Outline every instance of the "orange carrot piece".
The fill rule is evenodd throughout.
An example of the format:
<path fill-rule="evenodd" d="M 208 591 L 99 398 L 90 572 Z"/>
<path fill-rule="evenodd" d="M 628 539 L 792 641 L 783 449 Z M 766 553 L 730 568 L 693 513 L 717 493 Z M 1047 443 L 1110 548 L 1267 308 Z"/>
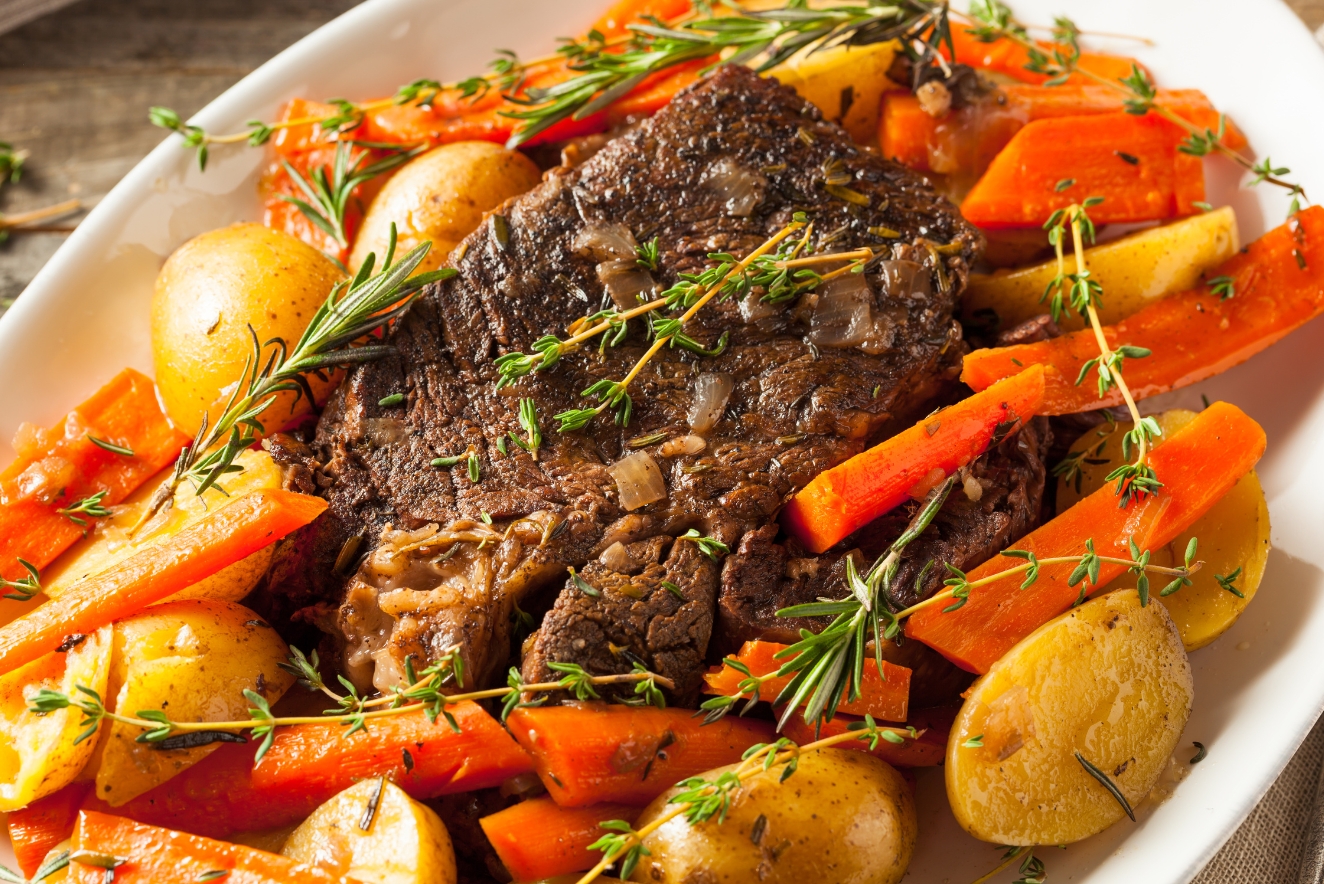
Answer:
<path fill-rule="evenodd" d="M 1216 402 L 1151 452 L 1150 462 L 1163 486 L 1154 494 L 1121 510 L 1112 484 L 1103 487 L 1015 544 L 1016 549 L 1033 551 L 1040 559 L 1083 554 L 1085 540 L 1093 537 L 1098 555 L 1129 558 L 1128 539 L 1133 538 L 1142 549 L 1153 549 L 1171 542 L 1227 493 L 1257 462 L 1265 448 L 1265 434 L 1258 424 L 1233 405 Z M 1037 583 L 1021 591 L 1022 574 L 973 590 L 964 606 L 945 614 L 939 604 L 921 610 L 907 620 L 906 635 L 930 646 L 959 666 L 981 674 L 1025 636 L 1071 607 L 1083 589 L 1067 585 L 1073 563 L 1043 565 Z M 968 573 L 971 582 L 1003 572 L 1022 563 L 1000 555 Z M 1104 585 L 1127 570 L 1122 565 L 1101 563 L 1098 586 Z"/>
<path fill-rule="evenodd" d="M 1120 113 L 1050 118 L 1033 121 L 1018 131 L 961 203 L 962 214 L 971 222 L 986 228 L 1031 227 L 1044 224 L 1054 211 L 1097 195 L 1105 201 L 1091 209 L 1090 216 L 1097 223 L 1124 223 L 1166 219 L 1196 213 L 1194 203 L 1204 199 L 1203 161 L 1177 150 L 1186 136 L 1183 129 L 1151 112 L 1142 116 Z M 1062 181 L 1075 182 L 1059 190 Z"/>
<path fill-rule="evenodd" d="M 1209 279 L 1224 275 L 1233 279 L 1233 297 L 1223 301 L 1205 286 L 1161 300 L 1103 331 L 1110 346 L 1131 345 L 1151 349 L 1151 356 L 1126 361 L 1123 372 L 1134 397 L 1140 399 L 1199 382 L 1243 362 L 1324 311 L 1324 208 L 1311 206 L 1208 273 Z M 1084 330 L 1039 343 L 976 350 L 965 356 L 962 381 L 979 390 L 1022 370 L 1022 365 L 1043 364 L 1046 384 L 1042 414 L 1065 414 L 1122 404 L 1120 392 L 1114 388 L 1100 399 L 1092 373 L 1079 386 L 1074 383 L 1085 363 L 1099 355 L 1093 332 Z"/>
<path fill-rule="evenodd" d="M 21 454 L 0 475 L 0 576 L 13 580 L 27 574 L 18 561 L 19 557 L 42 569 L 88 530 L 56 510 L 105 490 L 104 507 L 119 503 L 146 480 L 172 462 L 189 438 L 173 428 L 159 406 L 153 381 L 134 369 L 126 369 L 48 431 L 22 425 L 15 443 Z M 91 436 L 132 450 L 131 456 L 114 453 L 92 443 Z M 85 522 L 95 521 L 80 515 Z"/>
<path fill-rule="evenodd" d="M 113 568 L 77 583 L 57 599 L 52 599 L 0 628 L 0 674 L 6 673 L 56 649 L 65 636 L 76 633 L 86 634 L 164 599 L 281 538 L 315 519 L 328 505 L 323 499 L 280 490 L 256 491 L 230 501 L 192 525 L 141 550 Z"/>
<path fill-rule="evenodd" d="M 51 849 L 70 837 L 77 819 L 79 808 L 94 784 L 90 781 L 75 783 L 35 801 L 27 807 L 9 813 L 7 819 L 10 842 L 21 870 L 26 877 L 32 876 Z"/>
<path fill-rule="evenodd" d="M 843 702 L 837 707 L 840 711 L 860 715 L 869 714 L 884 721 L 905 722 L 907 717 L 911 670 L 883 660 L 884 676 L 880 677 L 875 661 L 869 659 L 864 668 L 860 699 L 852 702 Z M 734 659 L 746 666 L 755 677 L 776 671 L 787 660 L 775 658 L 776 654 L 790 646 L 768 641 L 746 641 Z M 706 693 L 718 695 L 734 695 L 745 676 L 736 669 L 723 664 L 710 669 L 705 675 Z M 761 699 L 772 702 L 791 680 L 791 676 L 782 676 L 764 682 L 760 690 Z"/>
<path fill-rule="evenodd" d="M 978 41 L 965 27 L 953 27 L 951 31 L 957 61 L 999 73 L 1025 83 L 1041 84 L 1049 80 L 1046 75 L 1032 72 L 1025 67 L 1029 62 L 1028 50 L 1011 40 L 999 39 L 989 43 Z M 1123 79 L 1131 75 L 1132 65 L 1147 70 L 1133 58 L 1100 53 L 1082 52 L 1077 61 L 1078 68 L 1111 80 Z M 1091 83 L 1091 79 L 1078 73 L 1072 75 L 1068 82 L 1072 84 Z M 1042 50 L 1051 57 L 1055 44 L 1045 41 L 1036 41 Z M 944 45 L 941 52 L 950 59 L 950 55 Z M 1057 48 L 1068 49 L 1057 43 Z"/>
<path fill-rule="evenodd" d="M 796 495 L 782 511 L 782 525 L 808 549 L 819 554 L 915 494 L 925 493 L 961 466 L 966 465 L 986 449 L 1000 426 L 1005 429 L 1008 422 L 1028 419 L 1037 413 L 1044 389 L 1044 373 L 1033 366 L 1014 377 L 934 414 L 895 436 L 818 475 Z"/>
<path fill-rule="evenodd" d="M 894 766 L 906 768 L 938 766 L 944 763 L 948 736 L 960 707 L 928 707 L 913 712 L 905 723 L 919 731 L 919 739 L 908 739 L 900 745 L 881 740 L 871 751 L 866 741 L 851 741 L 837 744 L 836 748 L 866 751 Z M 830 721 L 823 721 L 816 737 L 814 727 L 805 723 L 801 716 L 793 716 L 783 729 L 783 735 L 802 745 L 820 738 L 831 737 L 848 731 L 851 723 L 864 720 L 856 716 L 837 715 Z"/>
<path fill-rule="evenodd" d="M 607 40 L 629 35 L 628 24 L 642 24 L 645 17 L 655 17 L 664 21 L 671 21 L 688 13 L 692 7 L 691 0 L 617 0 L 602 17 L 597 20 L 593 27 Z"/>
<path fill-rule="evenodd" d="M 896 161 L 910 168 L 925 171 L 930 171 L 929 147 L 937 141 L 940 124 L 946 119 L 932 116 L 923 110 L 918 99 L 913 93 L 895 91 L 884 93 L 880 117 L 879 142 L 883 156 Z"/>
<path fill-rule="evenodd" d="M 608 832 L 599 823 L 619 819 L 633 824 L 640 814 L 640 807 L 621 804 L 599 804 L 574 808 L 562 808 L 549 797 L 539 796 L 480 819 L 480 825 L 504 866 L 517 882 L 535 881 L 590 869 L 601 857 L 602 853 L 589 850 L 589 846 Z"/>
<path fill-rule="evenodd" d="M 739 760 L 749 746 L 774 739 L 773 724 L 730 716 L 707 726 L 689 710 L 641 708 L 594 703 L 575 706 L 540 707 L 515 710 L 508 719 L 508 726 L 517 741 L 534 756 L 534 768 L 553 799 L 564 808 L 609 802 L 643 806 L 678 781 Z"/>
<path fill-rule="evenodd" d="M 211 872 L 228 871 L 222 880 L 236 884 L 319 884 L 348 881 L 318 867 L 301 864 L 285 857 L 252 848 L 147 825 L 124 818 L 85 810 L 79 816 L 74 834 L 74 850 L 86 855 L 124 860 L 114 870 L 113 881 L 117 884 L 195 884 Z M 70 863 L 67 880 L 72 884 L 102 884 L 111 879 L 105 867 L 75 860 Z"/>

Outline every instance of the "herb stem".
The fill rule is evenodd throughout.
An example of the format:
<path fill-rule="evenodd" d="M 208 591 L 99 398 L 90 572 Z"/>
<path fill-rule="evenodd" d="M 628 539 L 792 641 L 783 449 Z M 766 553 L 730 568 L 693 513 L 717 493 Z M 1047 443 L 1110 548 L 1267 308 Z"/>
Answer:
<path fill-rule="evenodd" d="M 35 222 L 65 215 L 82 208 L 81 200 L 71 199 L 53 205 L 21 213 L 7 214 L 0 213 L 0 230 L 17 227 Z"/>

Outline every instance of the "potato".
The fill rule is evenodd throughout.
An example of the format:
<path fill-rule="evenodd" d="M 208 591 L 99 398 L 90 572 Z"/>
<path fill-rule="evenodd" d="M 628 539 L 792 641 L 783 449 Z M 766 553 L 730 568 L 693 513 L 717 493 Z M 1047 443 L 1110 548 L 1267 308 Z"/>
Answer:
<path fill-rule="evenodd" d="M 1122 818 L 1124 810 L 1107 789 L 1086 771 L 1077 754 L 1105 772 L 1133 807 L 1150 792 L 1168 763 L 1189 715 L 1193 694 L 1192 673 L 1177 630 L 1162 604 L 1141 605 L 1135 589 L 1107 593 L 1047 623 L 1020 642 L 975 683 L 951 730 L 945 768 L 948 799 L 957 821 L 977 839 L 1008 845 L 1066 844 L 1091 836 Z"/>
<path fill-rule="evenodd" d="M 175 534 L 199 520 L 231 497 L 257 490 L 281 488 L 282 471 L 265 451 L 245 450 L 235 460 L 245 469 L 222 480 L 223 490 L 211 487 L 200 498 L 187 482 L 177 490 L 173 504 L 138 529 L 131 537 L 129 533 L 160 485 L 170 479 L 173 467 L 163 471 L 156 481 L 148 482 L 113 511 L 114 515 L 100 522 L 95 532 L 79 541 L 57 560 L 43 575 L 43 590 L 49 597 L 58 597 L 80 580 L 113 566 L 155 540 Z M 276 550 L 273 543 L 169 598 L 167 602 L 195 598 L 237 602 L 248 594 L 269 566 Z"/>
<path fill-rule="evenodd" d="M 486 141 L 455 142 L 436 148 L 408 162 L 383 186 L 371 203 L 351 251 L 350 266 L 358 269 L 371 251 L 379 262 L 385 257 L 391 222 L 397 226 L 397 255 L 429 240 L 433 245 L 419 270 L 439 268 L 450 251 L 482 222 L 484 215 L 510 198 L 526 192 L 541 181 L 538 167 L 521 153 Z"/>
<path fill-rule="evenodd" d="M 343 274 L 329 258 L 291 235 L 253 223 L 241 223 L 200 235 L 173 252 L 157 277 L 151 309 L 151 332 L 156 381 L 169 418 L 190 436 L 196 435 L 205 411 L 214 421 L 241 376 L 252 349 L 251 324 L 261 342 L 280 336 L 292 347 Z M 310 404 L 285 391 L 259 418 L 269 430 L 279 428 L 293 417 L 310 409 Z M 322 399 L 335 383 L 329 375 L 327 380 L 309 379 L 315 394 Z"/>
<path fill-rule="evenodd" d="M 292 833 L 281 852 L 285 856 L 305 864 L 319 866 L 338 876 L 344 876 L 370 884 L 454 884 L 457 879 L 455 856 L 447 829 L 435 812 L 412 799 L 396 785 L 385 780 L 373 779 L 359 782 L 318 807 L 310 817 Z M 369 808 L 374 796 L 378 796 L 375 813 Z"/>
<path fill-rule="evenodd" d="M 804 98 L 819 108 L 825 119 L 841 124 L 857 143 L 865 144 L 877 142 L 883 92 L 899 87 L 887 77 L 897 46 L 894 40 L 862 46 L 841 46 L 817 52 L 801 53 L 769 72 L 781 82 L 792 87 Z"/>
<path fill-rule="evenodd" d="M 75 745 L 75 741 L 83 731 L 81 710 L 69 708 L 41 715 L 29 711 L 29 699 L 44 687 L 75 697 L 78 684 L 105 695 L 111 659 L 111 627 L 103 627 L 64 653 L 51 653 L 0 677 L 0 812 L 14 811 L 73 782 L 93 752 L 97 741 L 89 738 Z"/>
<path fill-rule="evenodd" d="M 162 710 L 174 721 L 247 721 L 249 704 L 241 691 L 252 689 L 273 703 L 293 684 L 294 677 L 277 666 L 288 657 L 288 648 L 275 631 L 250 610 L 232 603 L 192 600 L 160 604 L 114 625 L 114 650 L 106 699 L 113 711 L 131 715 L 141 710 Z M 144 731 L 128 724 L 114 723 L 103 729 L 93 762 L 96 796 L 117 807 L 165 781 L 210 754 L 219 744 L 167 750 L 135 740 Z"/>
<path fill-rule="evenodd" d="M 1177 624 L 1188 652 L 1208 645 L 1234 623 L 1254 597 L 1263 576 L 1270 547 L 1270 524 L 1266 500 L 1256 473 L 1252 471 L 1238 481 L 1232 490 L 1172 543 L 1152 551 L 1152 563 L 1169 567 L 1180 564 L 1191 537 L 1198 538 L 1198 558 L 1205 564 L 1192 578 L 1192 585 L 1160 599 Z M 1089 458 L 1103 463 L 1082 463 L 1077 491 L 1076 482 L 1059 482 L 1057 501 L 1059 512 L 1105 484 L 1105 476 L 1122 462 L 1121 438 L 1134 424 L 1122 423 L 1109 436 L 1107 427 L 1085 433 L 1072 447 L 1073 451 L 1088 449 Z M 1175 408 L 1155 416 L 1164 434 L 1159 444 L 1195 417 L 1195 412 Z M 1240 569 L 1234 585 L 1244 599 L 1224 589 L 1216 579 L 1233 573 Z M 1160 588 L 1168 582 L 1156 574 L 1150 582 Z"/>
<path fill-rule="evenodd" d="M 1114 324 L 1168 294 L 1196 287 L 1203 272 L 1231 257 L 1240 248 L 1236 217 L 1229 206 L 1165 225 L 1142 230 L 1114 241 L 1086 249 L 1086 258 L 1092 277 L 1104 287 L 1099 318 L 1106 324 Z M 978 321 L 977 311 L 992 309 L 996 313 L 1002 330 L 1048 311 L 1048 305 L 1039 301 L 1058 271 L 1055 258 L 1046 262 L 1004 273 L 972 274 L 961 307 L 966 320 Z M 1061 327 L 1072 330 L 1085 327 L 1079 314 L 1063 312 Z M 1068 243 L 1067 273 L 1076 271 Z"/>
<path fill-rule="evenodd" d="M 750 775 L 734 797 L 725 823 L 714 819 L 692 827 L 681 815 L 665 823 L 643 841 L 651 855 L 642 857 L 630 880 L 666 884 L 691 884 L 700 880 L 732 884 L 803 884 L 810 881 L 830 881 L 839 884 L 896 884 L 905 873 L 917 839 L 917 819 L 911 790 L 896 769 L 866 753 L 828 748 L 803 754 L 797 771 L 785 783 L 778 783 L 782 768 Z M 649 805 L 635 825 L 639 829 L 668 811 L 667 800 L 678 791 L 673 788 Z M 740 765 L 729 765 L 703 775 L 709 780 Z"/>

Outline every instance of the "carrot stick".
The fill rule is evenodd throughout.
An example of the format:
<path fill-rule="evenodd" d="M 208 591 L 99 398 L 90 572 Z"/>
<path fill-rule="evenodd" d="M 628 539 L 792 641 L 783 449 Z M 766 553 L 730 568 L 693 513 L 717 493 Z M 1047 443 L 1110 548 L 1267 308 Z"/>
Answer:
<path fill-rule="evenodd" d="M 1025 67 L 1030 62 L 1028 49 L 1011 40 L 1002 37 L 990 43 L 979 42 L 965 27 L 956 26 L 950 29 L 957 61 L 1001 74 L 1024 83 L 1041 84 L 1049 80 L 1046 75 L 1030 71 Z M 1098 53 L 1082 52 L 1077 61 L 1077 67 L 1111 80 L 1129 77 L 1133 65 L 1145 70 L 1134 58 Z M 1036 41 L 1040 48 L 1051 58 L 1054 48 L 1068 50 L 1067 46 L 1044 41 Z M 1089 79 L 1079 74 L 1071 74 L 1069 84 L 1088 83 Z M 944 45 L 940 50 L 950 61 L 950 55 Z"/>
<path fill-rule="evenodd" d="M 7 823 L 11 845 L 21 870 L 27 878 L 33 875 L 51 849 L 70 837 L 76 822 L 79 808 L 93 786 L 91 781 L 73 783 L 58 791 L 35 801 L 27 807 L 8 813 Z"/>
<path fill-rule="evenodd" d="M 1098 555 L 1130 559 L 1128 539 L 1133 538 L 1142 549 L 1154 549 L 1168 544 L 1211 508 L 1258 461 L 1265 448 L 1265 434 L 1258 424 L 1233 405 L 1217 401 L 1150 453 L 1150 463 L 1163 485 L 1157 493 L 1121 509 L 1112 484 L 1100 489 L 1016 543 L 1015 549 L 1032 551 L 1040 558 L 1083 555 L 1085 540 L 1092 538 Z M 1037 583 L 1021 591 L 1022 574 L 974 589 L 963 607 L 945 614 L 939 604 L 918 611 L 907 620 L 906 635 L 932 647 L 957 665 L 981 674 L 1025 636 L 1068 609 L 1078 599 L 1082 586 L 1067 585 L 1075 563 L 1043 564 Z M 997 574 L 1021 564 L 1019 560 L 999 556 L 975 568 L 967 575 L 970 582 Z M 1124 565 L 1103 562 L 1096 586 L 1106 584 L 1127 570 Z"/>
<path fill-rule="evenodd" d="M 883 660 L 884 677 L 880 677 L 875 663 L 870 661 L 864 668 L 860 699 L 852 702 L 843 702 L 837 707 L 841 711 L 860 715 L 869 714 L 878 719 L 895 722 L 905 722 L 907 717 L 911 669 Z M 786 660 L 775 659 L 775 654 L 785 649 L 788 645 L 764 641 L 746 641 L 735 658 L 738 662 L 744 664 L 756 677 L 777 671 Z M 724 664 L 711 668 L 705 676 L 706 693 L 720 695 L 734 695 L 746 677 L 736 669 Z M 760 698 L 772 702 L 790 681 L 792 676 L 781 676 L 764 681 L 760 689 Z"/>
<path fill-rule="evenodd" d="M 639 807 L 621 804 L 599 804 L 575 808 L 562 808 L 549 797 L 539 796 L 480 819 L 480 825 L 504 866 L 517 882 L 535 881 L 589 869 L 601 858 L 601 853 L 587 849 L 607 832 L 598 823 L 619 819 L 633 824 L 641 812 Z"/>
<path fill-rule="evenodd" d="M 193 584 L 312 521 L 328 505 L 322 499 L 280 490 L 255 491 L 226 503 L 196 523 L 141 550 L 107 571 L 91 576 L 0 629 L 0 674 L 7 673 L 57 648 L 66 635 L 89 632 L 130 615 Z"/>
<path fill-rule="evenodd" d="M 945 761 L 947 739 L 959 707 L 934 707 L 914 711 L 905 723 L 921 734 L 917 740 L 905 740 L 903 744 L 894 744 L 881 739 L 871 751 L 867 742 L 854 740 L 837 744 L 836 748 L 868 752 L 894 766 L 906 768 L 938 766 Z M 806 724 L 801 716 L 793 716 L 783 728 L 783 735 L 802 745 L 820 738 L 826 738 L 846 732 L 851 723 L 864 720 L 855 716 L 837 714 L 831 721 L 821 722 L 817 736 L 814 727 Z"/>
<path fill-rule="evenodd" d="M 112 879 L 117 884 L 190 884 L 215 879 L 245 884 L 317 884 L 348 881 L 318 867 L 305 865 L 281 856 L 252 848 L 147 825 L 124 818 L 84 810 L 79 816 L 74 834 L 73 848 L 87 860 L 74 859 L 70 864 L 67 880 L 71 884 L 104 884 Z M 123 860 L 110 876 L 104 865 L 94 864 L 93 857 Z M 218 871 L 228 871 L 226 876 L 207 876 Z"/>
<path fill-rule="evenodd" d="M 818 475 L 793 498 L 782 512 L 782 525 L 812 552 L 820 553 L 915 494 L 922 495 L 960 467 L 966 465 L 986 449 L 1000 427 L 1009 430 L 1008 422 L 1027 419 L 1037 413 L 1044 388 L 1044 373 L 1032 367 L 1006 381 L 944 409 L 882 443 Z"/>
<path fill-rule="evenodd" d="M 1151 356 L 1125 361 L 1125 378 L 1137 400 L 1193 384 L 1240 364 L 1324 311 L 1324 207 L 1310 207 L 1298 213 L 1290 222 L 1272 230 L 1208 274 L 1208 278 L 1231 277 L 1233 297 L 1222 299 L 1206 286 L 1165 298 L 1103 331 L 1111 348 L 1124 344 L 1151 349 Z M 1046 384 L 1042 413 L 1065 414 L 1122 404 L 1116 388 L 1100 398 L 1092 375 L 1076 386 L 1082 365 L 1100 354 L 1092 332 L 1087 329 L 1039 343 L 976 350 L 965 357 L 962 380 L 974 389 L 982 389 L 1022 370 L 1022 365 L 1043 364 Z"/>
<path fill-rule="evenodd" d="M 188 438 L 171 426 L 160 407 L 152 380 L 134 369 L 126 369 L 48 431 L 23 425 L 15 442 L 21 453 L 0 475 L 0 576 L 13 580 L 26 574 L 19 557 L 42 569 L 83 535 L 87 527 L 56 511 L 104 490 L 103 507 L 119 503 L 147 479 L 173 461 Z M 131 455 L 116 453 L 92 443 L 92 437 L 125 448 Z M 89 524 L 91 517 L 77 516 Z"/>
<path fill-rule="evenodd" d="M 728 717 L 706 726 L 688 710 L 625 707 L 596 704 L 518 709 L 510 715 L 507 725 L 515 739 L 534 756 L 534 768 L 553 799 L 561 806 L 574 808 L 608 801 L 643 806 L 679 780 L 740 760 L 748 746 L 774 739 L 772 723 Z"/>
<path fill-rule="evenodd" d="M 1180 127 L 1151 112 L 1141 116 L 1119 113 L 1039 119 L 1019 130 L 960 204 L 962 213 L 971 222 L 985 228 L 1028 227 L 1043 225 L 1053 212 L 1094 196 L 1105 200 L 1089 212 L 1095 223 L 1124 223 L 1166 219 L 1196 213 L 1195 203 L 1204 199 L 1203 161 L 1177 150 L 1187 133 Z"/>
<path fill-rule="evenodd" d="M 692 5 L 691 0 L 617 0 L 594 24 L 593 28 L 607 40 L 629 35 L 628 25 L 644 23 L 645 17 L 655 17 L 664 21 L 671 21 L 690 12 Z"/>

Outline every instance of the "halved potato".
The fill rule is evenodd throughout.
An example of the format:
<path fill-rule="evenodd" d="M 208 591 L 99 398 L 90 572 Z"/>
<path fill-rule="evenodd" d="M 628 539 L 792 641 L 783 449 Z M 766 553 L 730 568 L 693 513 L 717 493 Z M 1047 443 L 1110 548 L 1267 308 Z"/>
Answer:
<path fill-rule="evenodd" d="M 226 477 L 222 482 L 223 489 L 213 487 L 199 497 L 187 482 L 177 490 L 172 506 L 163 510 L 131 535 L 130 531 L 136 524 L 159 486 L 170 479 L 173 467 L 164 471 L 155 480 L 147 483 L 113 511 L 114 515 L 100 522 L 95 532 L 79 541 L 58 559 L 43 575 L 43 592 L 52 599 L 64 593 L 75 583 L 115 565 L 155 539 L 174 534 L 193 524 L 230 498 L 252 491 L 281 488 L 282 472 L 267 452 L 250 449 L 242 452 L 235 460 L 244 470 Z M 273 543 L 171 597 L 168 601 L 196 598 L 238 602 L 250 591 L 269 566 L 276 550 Z"/>
<path fill-rule="evenodd" d="M 1091 836 L 1122 818 L 1125 812 L 1107 788 L 1087 771 L 1082 758 L 1104 773 L 1133 807 L 1150 792 L 1167 764 L 1189 716 L 1193 694 L 1192 673 L 1177 629 L 1162 604 L 1141 605 L 1136 590 L 1119 590 L 1101 596 L 1049 622 L 1021 641 L 975 683 L 950 733 L 945 770 L 948 798 L 957 821 L 977 839 L 1008 845 L 1067 844 Z"/>
<path fill-rule="evenodd" d="M 1270 523 L 1266 500 L 1256 473 L 1252 470 L 1200 519 L 1168 545 L 1152 551 L 1152 563 L 1169 567 L 1180 564 L 1191 537 L 1198 538 L 1198 557 L 1205 565 L 1192 578 L 1192 584 L 1167 597 L 1159 597 L 1156 591 L 1168 582 L 1158 575 L 1150 578 L 1156 594 L 1177 624 L 1188 652 L 1208 645 L 1234 623 L 1254 597 L 1263 576 L 1270 548 Z M 1085 433 L 1072 447 L 1071 451 L 1087 451 L 1089 463 L 1082 463 L 1078 481 L 1059 481 L 1057 502 L 1059 512 L 1104 485 L 1107 474 L 1122 463 L 1121 438 L 1133 425 L 1128 421 L 1110 433 L 1107 427 Z M 1196 416 L 1193 411 L 1174 409 L 1155 416 L 1163 432 L 1159 445 Z M 1223 588 L 1218 579 L 1239 571 L 1233 584 L 1241 597 Z"/>
<path fill-rule="evenodd" d="M 1086 250 L 1086 259 L 1093 279 L 1103 286 L 1100 317 L 1105 324 L 1113 324 L 1141 310 L 1168 294 L 1196 287 L 1203 272 L 1230 258 L 1240 247 L 1235 215 L 1229 206 L 1165 225 L 1147 229 Z M 1056 259 L 1031 266 L 993 274 L 972 274 L 962 302 L 963 317 L 974 322 L 980 319 L 979 311 L 992 309 L 997 315 L 1000 328 L 1005 330 L 1035 316 L 1049 312 L 1048 305 L 1040 299 L 1057 272 Z M 1072 331 L 1085 327 L 1078 313 L 1064 312 L 1060 325 Z M 1077 270 L 1068 247 L 1067 273 Z"/>
<path fill-rule="evenodd" d="M 898 46 L 894 40 L 860 46 L 841 46 L 821 51 L 801 53 L 773 69 L 770 74 L 784 84 L 791 86 L 804 98 L 819 108 L 825 119 L 841 124 L 857 143 L 866 144 L 877 141 L 882 98 L 883 92 L 899 87 L 886 76 Z"/>
<path fill-rule="evenodd" d="M 323 804 L 290 835 L 281 852 L 285 856 L 305 864 L 320 866 L 333 874 L 372 884 L 455 884 L 457 873 L 453 847 L 445 825 L 435 812 L 410 798 L 402 789 L 386 780 L 363 780 Z"/>
<path fill-rule="evenodd" d="M 105 697 L 112 648 L 111 627 L 103 627 L 63 653 L 51 653 L 0 678 L 0 813 L 16 810 L 73 782 L 96 747 L 95 737 L 74 745 L 83 728 L 81 710 L 68 708 L 41 715 L 29 711 L 29 699 L 42 688 L 58 691 L 72 697 L 81 696 L 77 690 L 79 684 Z"/>
<path fill-rule="evenodd" d="M 132 715 L 144 710 L 164 711 L 174 721 L 247 721 L 249 704 L 242 692 L 251 689 L 273 703 L 293 684 L 294 677 L 278 667 L 288 657 L 288 648 L 276 632 L 249 609 L 227 602 L 190 600 L 162 603 L 114 625 L 114 657 L 110 670 L 107 705 L 120 714 Z M 97 796 L 116 807 L 165 781 L 210 754 L 218 743 L 186 749 L 162 749 L 157 745 L 135 742 L 142 729 L 118 722 L 103 729 L 93 763 Z"/>

